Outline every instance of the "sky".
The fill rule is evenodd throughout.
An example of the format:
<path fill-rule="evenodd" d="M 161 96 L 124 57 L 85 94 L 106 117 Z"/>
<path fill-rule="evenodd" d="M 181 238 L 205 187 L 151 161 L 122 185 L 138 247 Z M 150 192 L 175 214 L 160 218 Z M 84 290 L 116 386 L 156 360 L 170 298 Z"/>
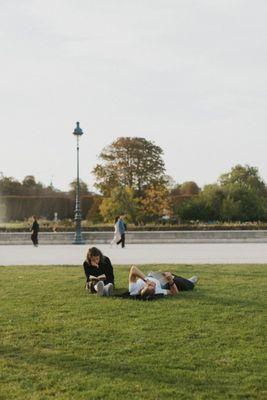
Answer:
<path fill-rule="evenodd" d="M 52 182 L 58 189 L 69 190 L 69 183 L 76 177 L 76 142 L 72 133 L 78 120 L 84 132 L 80 142 L 80 176 L 93 191 L 94 177 L 91 172 L 99 161 L 98 157 L 102 149 L 121 136 L 139 136 L 152 141 L 163 149 L 166 172 L 178 183 L 193 180 L 200 186 L 215 182 L 222 173 L 228 172 L 236 164 L 256 166 L 262 178 L 267 181 L 266 147 L 267 97 L 267 45 L 267 0 L 0 0 L 0 173 L 21 180 L 27 175 L 33 175 L 46 186 Z"/>

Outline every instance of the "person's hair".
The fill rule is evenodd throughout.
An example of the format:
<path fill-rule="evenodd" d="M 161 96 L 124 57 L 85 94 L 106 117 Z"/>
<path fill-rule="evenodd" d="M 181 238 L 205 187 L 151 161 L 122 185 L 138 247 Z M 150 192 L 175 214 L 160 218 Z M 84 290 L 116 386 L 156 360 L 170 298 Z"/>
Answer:
<path fill-rule="evenodd" d="M 33 219 L 36 220 L 37 220 L 37 216 L 35 215 L 33 215 Z"/>
<path fill-rule="evenodd" d="M 149 287 L 150 286 L 146 286 L 140 291 L 140 295 L 145 298 L 152 297 L 155 295 L 155 288 Z"/>
<path fill-rule="evenodd" d="M 103 255 L 101 251 L 97 248 L 96 247 L 93 247 L 89 248 L 89 249 L 87 253 L 87 258 L 86 258 L 88 263 L 90 264 L 91 257 L 95 257 L 98 256 L 100 257 L 100 261 L 102 261 L 103 257 Z"/>
<path fill-rule="evenodd" d="M 119 216 L 116 216 L 115 219 L 114 223 L 116 224 L 119 218 Z"/>

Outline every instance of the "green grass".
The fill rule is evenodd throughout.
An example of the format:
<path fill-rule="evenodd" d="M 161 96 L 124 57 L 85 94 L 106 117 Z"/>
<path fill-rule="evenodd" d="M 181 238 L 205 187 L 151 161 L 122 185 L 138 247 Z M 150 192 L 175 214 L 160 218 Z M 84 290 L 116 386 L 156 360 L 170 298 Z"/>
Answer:
<path fill-rule="evenodd" d="M 205 399 L 209 400 L 224 399 L 264 399 L 267 395 L 264 383 L 266 359 L 264 351 L 264 313 L 265 309 L 264 286 L 266 289 L 266 265 L 193 266 L 179 265 L 161 266 L 157 268 L 174 271 L 186 277 L 198 272 L 201 281 L 193 292 L 181 293 L 176 297 L 147 302 L 116 298 L 99 298 L 85 292 L 82 267 L 54 266 L 0 267 L 0 399 L 61 399 L 65 400 L 88 399 L 152 399 Z M 117 290 L 126 290 L 128 267 L 115 267 Z"/>

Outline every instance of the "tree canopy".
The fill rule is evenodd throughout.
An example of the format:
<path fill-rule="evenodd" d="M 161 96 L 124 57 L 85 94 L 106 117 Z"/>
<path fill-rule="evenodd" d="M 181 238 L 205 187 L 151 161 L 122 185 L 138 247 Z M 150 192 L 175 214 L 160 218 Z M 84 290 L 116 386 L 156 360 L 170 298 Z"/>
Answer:
<path fill-rule="evenodd" d="M 101 163 L 97 164 L 93 171 L 96 178 L 96 182 L 95 186 L 103 194 L 109 196 L 112 190 L 117 187 L 126 187 L 131 188 L 140 194 L 144 189 L 150 185 L 164 181 L 165 166 L 162 158 L 163 150 L 152 142 L 144 138 L 136 137 L 120 137 L 111 144 L 103 149 L 99 156 Z"/>
<path fill-rule="evenodd" d="M 178 211 L 181 218 L 186 220 L 219 221 L 251 221 L 266 220 L 267 216 L 267 191 L 264 181 L 260 178 L 257 167 L 236 165 L 231 170 L 231 171 L 220 176 L 217 184 L 208 185 L 203 188 L 199 195 L 182 204 Z"/>

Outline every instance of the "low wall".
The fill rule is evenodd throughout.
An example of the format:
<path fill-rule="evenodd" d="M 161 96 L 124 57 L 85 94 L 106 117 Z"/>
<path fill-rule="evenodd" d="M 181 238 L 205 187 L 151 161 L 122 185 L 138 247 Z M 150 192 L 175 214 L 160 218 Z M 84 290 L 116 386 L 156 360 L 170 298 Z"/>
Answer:
<path fill-rule="evenodd" d="M 131 244 L 136 244 L 143 243 L 147 244 L 152 243 L 224 243 L 228 242 L 237 243 L 267 243 L 267 230 L 257 230 L 253 231 L 151 231 L 145 232 L 131 231 L 126 233 L 126 243 Z M 74 240 L 74 232 L 60 232 L 56 233 L 42 232 L 39 235 L 39 244 L 71 244 Z M 12 233 L 0 232 L 0 245 L 14 245 L 31 244 L 30 233 Z M 83 237 L 86 244 L 106 244 L 110 242 L 113 237 L 113 232 L 84 232 Z"/>

